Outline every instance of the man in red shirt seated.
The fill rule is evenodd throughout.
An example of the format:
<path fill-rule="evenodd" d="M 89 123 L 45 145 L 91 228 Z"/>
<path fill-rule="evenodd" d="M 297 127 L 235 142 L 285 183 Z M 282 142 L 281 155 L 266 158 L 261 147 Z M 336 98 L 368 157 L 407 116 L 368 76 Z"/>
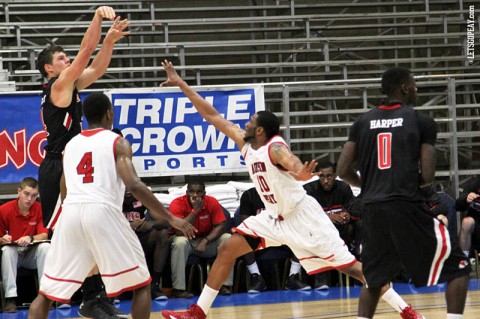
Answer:
<path fill-rule="evenodd" d="M 3 312 L 17 312 L 16 302 L 17 292 L 16 280 L 18 268 L 23 267 L 29 269 L 37 269 L 39 280 L 44 272 L 45 257 L 51 244 L 47 242 L 35 244 L 48 238 L 48 229 L 44 227 L 42 219 L 42 212 L 40 203 L 35 200 L 39 197 L 38 182 L 33 178 L 27 177 L 22 180 L 18 189 L 18 198 L 8 202 L 0 207 L 0 244 L 2 247 L 2 254 L 1 261 L 3 288 L 5 292 L 6 302 Z"/>
<path fill-rule="evenodd" d="M 169 207 L 170 212 L 175 216 L 187 220 L 198 230 L 195 239 L 190 240 L 181 233 L 175 230 L 170 239 L 171 247 L 171 262 L 173 293 L 173 297 L 178 298 L 189 298 L 194 295 L 186 290 L 185 268 L 189 254 L 194 254 L 200 257 L 213 257 L 217 255 L 217 250 L 218 246 L 225 242 L 231 235 L 226 232 L 226 218 L 221 206 L 214 197 L 206 195 L 204 182 L 197 180 L 193 180 L 188 182 L 186 194 L 175 199 L 171 203 Z M 231 295 L 231 287 L 233 283 L 233 268 L 232 271 L 222 287 L 220 294 L 227 295 Z"/>

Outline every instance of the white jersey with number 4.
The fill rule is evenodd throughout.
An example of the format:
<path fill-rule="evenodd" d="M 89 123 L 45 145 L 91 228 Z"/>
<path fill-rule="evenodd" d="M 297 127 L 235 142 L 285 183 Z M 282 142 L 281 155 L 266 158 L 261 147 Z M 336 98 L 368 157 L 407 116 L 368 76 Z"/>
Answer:
<path fill-rule="evenodd" d="M 298 203 L 302 201 L 306 196 L 306 192 L 301 183 L 294 179 L 283 167 L 275 165 L 270 158 L 270 149 L 273 144 L 280 143 L 286 145 L 286 143 L 281 136 L 277 135 L 270 139 L 262 146 L 255 151 L 248 142 L 242 149 L 242 154 L 244 157 L 252 180 L 255 185 L 256 189 L 270 214 L 275 218 L 279 216 L 286 216 L 293 212 Z"/>
<path fill-rule="evenodd" d="M 115 151 L 116 143 L 120 136 L 113 132 L 103 129 L 93 129 L 91 130 L 85 130 L 76 136 L 66 145 L 63 160 L 65 178 L 67 189 L 67 195 L 64 201 L 65 204 L 76 203 L 103 203 L 113 206 L 121 211 L 124 195 L 124 191 L 125 187 L 123 182 L 117 174 L 115 156 Z"/>

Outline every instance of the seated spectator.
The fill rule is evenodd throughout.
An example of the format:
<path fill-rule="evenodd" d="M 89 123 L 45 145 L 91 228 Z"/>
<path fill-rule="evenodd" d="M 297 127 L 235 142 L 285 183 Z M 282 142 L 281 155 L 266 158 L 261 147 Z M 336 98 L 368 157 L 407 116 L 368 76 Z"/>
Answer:
<path fill-rule="evenodd" d="M 135 198 L 131 192 L 126 191 L 124 197 L 123 207 L 122 211 L 129 222 L 132 229 L 138 237 L 146 256 L 151 255 L 152 257 L 149 267 L 152 273 L 151 294 L 153 300 L 164 300 L 168 299 L 161 289 L 161 279 L 165 264 L 168 257 L 169 249 L 168 222 L 165 220 L 153 220 L 148 212 L 147 208 L 139 201 Z"/>
<path fill-rule="evenodd" d="M 21 267 L 28 269 L 37 269 L 39 280 L 44 272 L 44 265 L 46 256 L 51 243 L 40 241 L 48 239 L 48 229 L 44 227 L 42 219 L 42 213 L 40 203 L 36 201 L 39 196 L 38 183 L 34 178 L 27 177 L 22 180 L 18 189 L 18 198 L 8 202 L 0 206 L 0 244 L 2 248 L 1 266 L 2 272 L 3 288 L 5 292 L 6 302 L 3 312 L 17 312 L 16 304 L 17 290 L 16 281 L 17 273 L 17 269 Z"/>
<path fill-rule="evenodd" d="M 194 295 L 186 290 L 185 268 L 189 254 L 194 254 L 200 257 L 215 257 L 219 246 L 225 242 L 232 234 L 226 233 L 226 218 L 221 206 L 215 198 L 205 194 L 205 185 L 202 181 L 196 180 L 188 181 L 186 194 L 175 199 L 170 204 L 169 209 L 173 215 L 188 220 L 198 231 L 194 240 L 189 240 L 180 232 L 172 230 L 172 235 L 170 239 L 171 247 L 171 263 L 173 294 L 174 298 L 189 298 Z M 219 293 L 223 295 L 230 295 L 232 292 L 233 276 L 233 269 L 221 289 Z"/>
<path fill-rule="evenodd" d="M 475 240 L 474 244 L 479 244 L 480 234 L 480 177 L 475 177 L 470 183 L 466 185 L 463 191 L 456 200 L 455 207 L 457 211 L 467 212 L 466 213 L 461 222 L 461 227 L 459 235 L 459 244 L 465 255 L 469 256 L 472 244 L 472 236 Z"/>
<path fill-rule="evenodd" d="M 241 197 L 239 209 L 240 221 L 244 220 L 250 216 L 254 216 L 266 208 L 254 186 L 244 192 Z M 250 286 L 247 293 L 258 293 L 267 289 L 264 278 L 261 276 L 259 268 L 255 258 L 254 252 L 253 251 L 243 256 L 244 260 L 251 275 Z M 292 254 L 290 272 L 284 287 L 288 290 L 310 290 L 311 287 L 300 280 L 299 273 L 301 269 L 301 266 L 297 258 Z M 274 248 L 266 248 L 270 250 Z"/>
<path fill-rule="evenodd" d="M 358 256 L 356 249 L 360 244 L 361 240 L 361 235 L 359 203 L 348 184 L 336 179 L 335 166 L 332 162 L 324 162 L 317 165 L 320 172 L 319 179 L 305 184 L 304 187 L 308 194 L 316 199 L 339 232 L 340 236 L 349 246 L 353 254 Z M 325 273 L 315 274 L 314 281 L 314 290 L 329 289 Z"/>

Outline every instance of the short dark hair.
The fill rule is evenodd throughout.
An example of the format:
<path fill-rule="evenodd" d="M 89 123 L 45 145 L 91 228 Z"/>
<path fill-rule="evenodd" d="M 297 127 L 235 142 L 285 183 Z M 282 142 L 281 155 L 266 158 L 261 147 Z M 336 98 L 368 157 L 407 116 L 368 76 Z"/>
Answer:
<path fill-rule="evenodd" d="M 187 184 L 187 189 L 192 185 L 200 185 L 205 191 L 205 184 L 200 178 L 192 177 L 188 179 Z"/>
<path fill-rule="evenodd" d="M 112 108 L 112 105 L 109 99 L 104 93 L 100 92 L 94 92 L 86 97 L 83 103 L 83 113 L 89 124 L 96 124 L 101 122 L 104 116 L 108 110 Z"/>
<path fill-rule="evenodd" d="M 280 122 L 277 116 L 271 112 L 269 111 L 258 111 L 257 114 L 257 127 L 261 127 L 264 129 L 267 139 L 268 139 L 278 134 L 279 134 L 280 128 Z"/>
<path fill-rule="evenodd" d="M 48 75 L 44 68 L 46 64 L 52 64 L 53 60 L 53 57 L 54 53 L 59 52 L 64 52 L 64 50 L 61 46 L 54 44 L 49 44 L 40 52 L 37 58 L 36 65 L 36 67 L 42 75 L 43 77 L 47 78 Z"/>
<path fill-rule="evenodd" d="M 335 173 L 336 166 L 335 164 L 329 161 L 322 161 L 317 164 L 317 169 L 333 168 L 332 169 Z"/>
<path fill-rule="evenodd" d="M 35 178 L 31 177 L 25 177 L 21 182 L 19 186 L 21 190 L 28 186 L 34 189 L 36 189 L 39 187 L 38 182 Z"/>
<path fill-rule="evenodd" d="M 383 93 L 390 97 L 397 89 L 401 87 L 401 85 L 406 84 L 410 80 L 411 72 L 409 69 L 401 67 L 394 67 L 385 71 L 382 77 L 382 83 L 381 81 Z"/>

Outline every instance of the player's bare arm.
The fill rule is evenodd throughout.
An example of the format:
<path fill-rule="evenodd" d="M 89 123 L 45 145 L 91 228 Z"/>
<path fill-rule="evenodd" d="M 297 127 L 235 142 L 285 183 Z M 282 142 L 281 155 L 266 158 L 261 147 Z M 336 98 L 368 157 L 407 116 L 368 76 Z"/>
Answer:
<path fill-rule="evenodd" d="M 169 227 L 169 226 L 168 222 L 164 219 L 163 218 L 161 219 L 147 222 L 151 224 L 151 228 L 155 229 L 156 230 L 168 229 Z"/>
<path fill-rule="evenodd" d="M 60 74 L 57 81 L 53 84 L 50 98 L 52 103 L 58 107 L 66 107 L 70 105 L 71 100 L 76 81 L 81 75 L 89 63 L 91 56 L 94 52 L 100 40 L 102 20 L 107 19 L 112 20 L 116 17 L 113 8 L 106 6 L 102 6 L 97 8 L 94 16 L 83 38 L 77 55 L 71 65 L 64 69 Z"/>
<path fill-rule="evenodd" d="M 355 161 L 355 143 L 351 141 L 347 141 L 344 145 L 343 149 L 340 156 L 337 166 L 336 175 L 343 179 L 347 183 L 353 186 L 360 187 L 361 185 L 361 181 L 360 177 L 353 168 L 353 165 Z"/>
<path fill-rule="evenodd" d="M 79 91 L 89 86 L 104 75 L 110 63 L 113 52 L 114 45 L 125 36 L 131 35 L 129 31 L 125 31 L 130 25 L 128 19 L 121 20 L 119 15 L 114 21 L 108 31 L 102 44 L 101 48 L 89 67 L 84 70 L 76 82 L 76 86 Z"/>
<path fill-rule="evenodd" d="M 132 162 L 132 152 L 130 144 L 126 139 L 120 138 L 116 144 L 116 165 L 118 174 L 123 181 L 127 189 L 150 210 L 150 213 L 154 219 L 164 218 L 175 228 L 181 231 L 188 238 L 192 240 L 195 236 L 196 229 L 189 223 L 172 215 L 154 195 L 140 179 L 136 172 Z"/>
<path fill-rule="evenodd" d="M 271 158 L 273 162 L 279 165 L 288 170 L 289 174 L 297 180 L 302 181 L 306 181 L 310 179 L 315 175 L 317 175 L 320 173 L 313 173 L 318 163 L 314 160 L 308 162 L 302 163 L 298 157 L 292 153 L 290 149 L 286 145 L 282 143 L 274 143 L 271 147 L 269 152 Z"/>
<path fill-rule="evenodd" d="M 66 197 L 67 191 L 65 177 L 63 173 L 60 180 L 60 196 L 62 204 L 63 202 Z"/>
<path fill-rule="evenodd" d="M 204 99 L 185 82 L 178 74 L 170 61 L 165 60 L 162 64 L 167 74 L 167 80 L 160 84 L 160 86 L 178 86 L 189 99 L 197 110 L 205 120 L 212 124 L 220 131 L 230 138 L 238 145 L 239 149 L 242 149 L 246 142 L 243 139 L 245 135 L 245 131 L 233 123 L 227 120 L 220 115 L 213 105 Z"/>
<path fill-rule="evenodd" d="M 436 153 L 434 145 L 425 143 L 421 145 L 420 154 L 420 186 L 427 186 L 432 184 L 434 180 L 436 163 L 436 159 L 435 155 Z"/>

